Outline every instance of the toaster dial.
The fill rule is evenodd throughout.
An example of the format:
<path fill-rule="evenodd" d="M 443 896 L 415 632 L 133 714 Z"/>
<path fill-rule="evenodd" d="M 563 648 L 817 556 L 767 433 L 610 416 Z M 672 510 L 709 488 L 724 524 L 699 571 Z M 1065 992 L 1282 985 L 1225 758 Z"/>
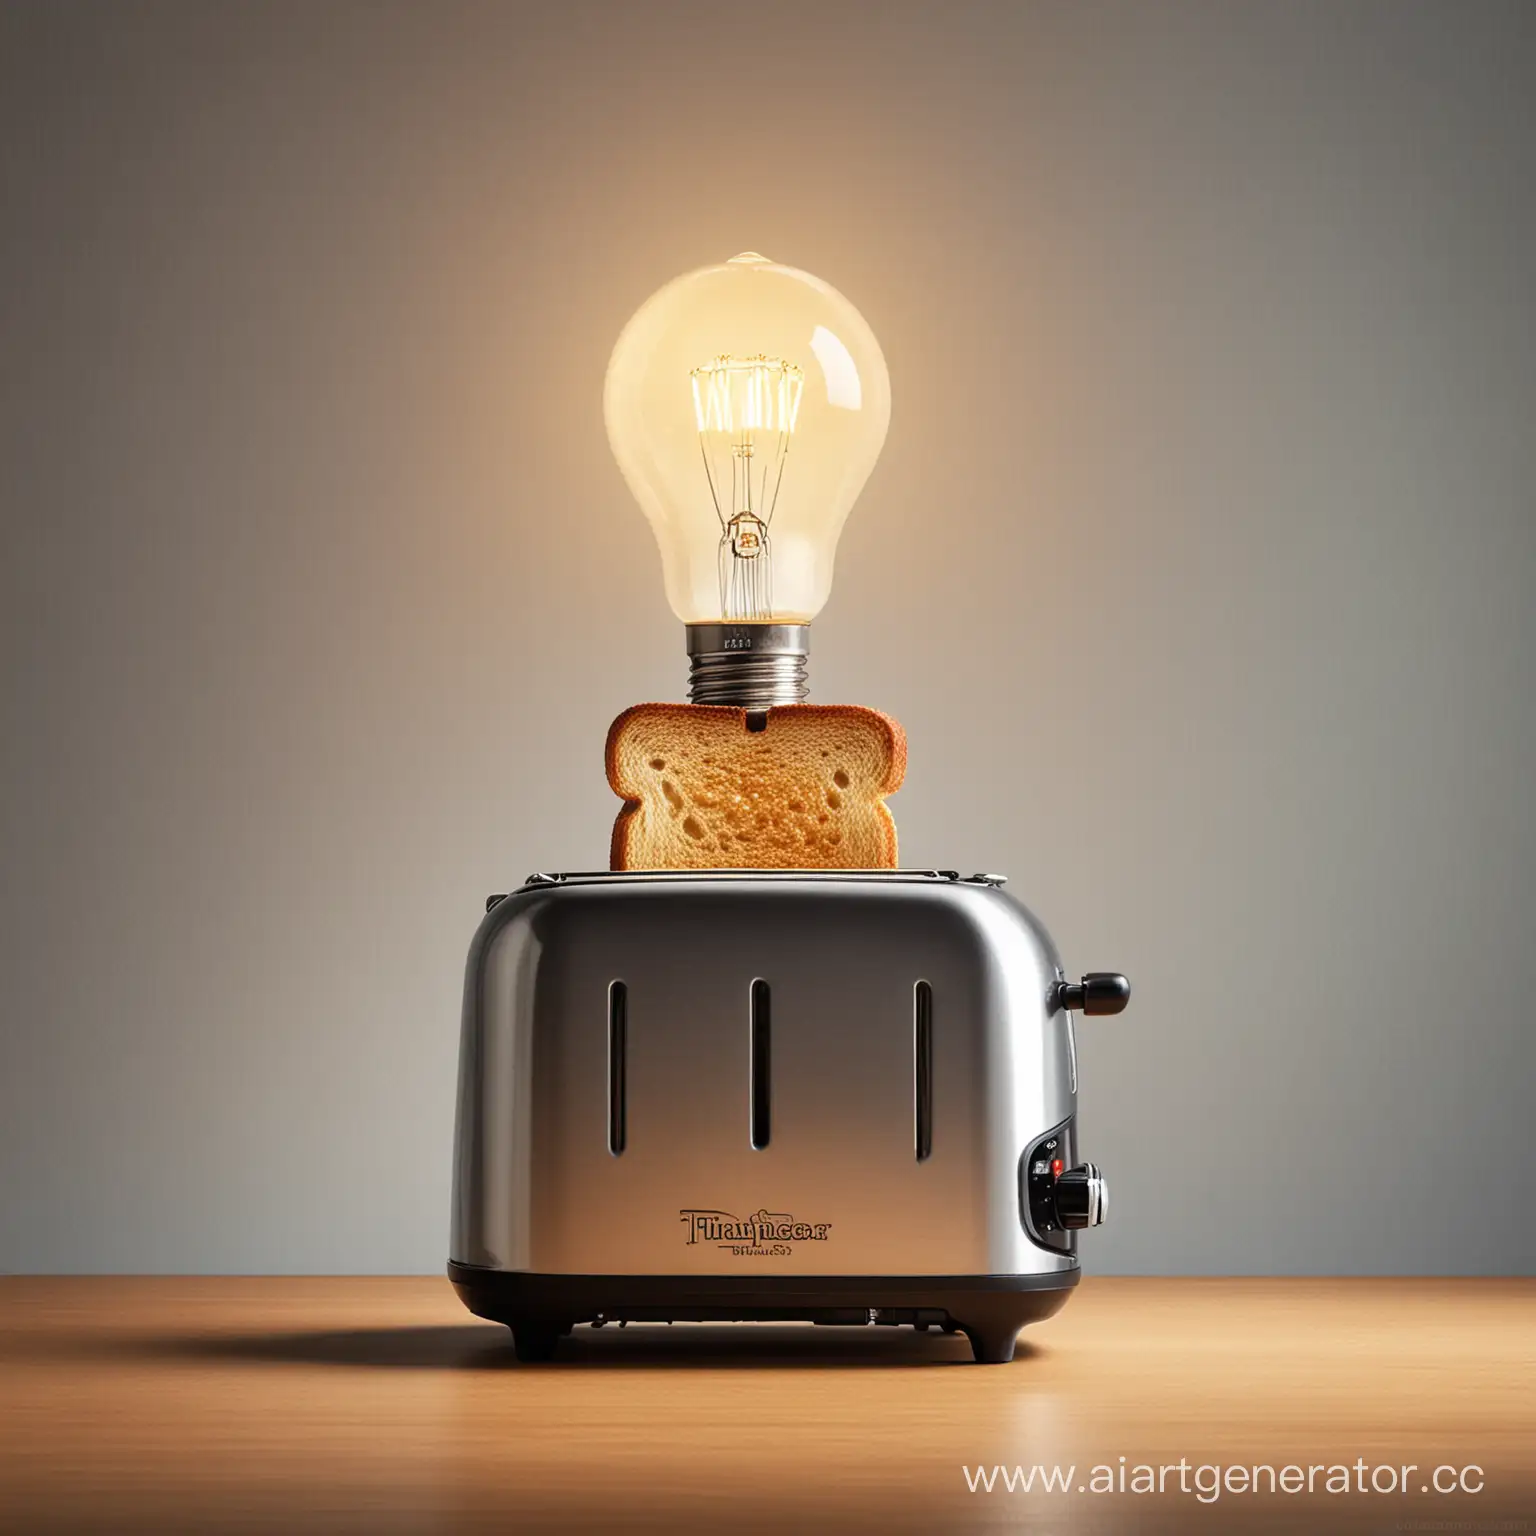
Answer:
<path fill-rule="evenodd" d="M 1063 1174 L 1076 1163 L 1075 1121 L 1069 1118 L 1035 1143 L 1025 1154 L 1021 1171 L 1025 1227 L 1032 1240 L 1040 1246 L 1059 1253 L 1072 1254 L 1076 1246 L 1075 1230 L 1061 1221 L 1057 1208 L 1056 1187 Z"/>
<path fill-rule="evenodd" d="M 1065 1229 L 1080 1229 L 1100 1224 L 1107 1214 L 1108 1188 L 1097 1166 L 1089 1161 L 1064 1171 L 1054 1181 L 1053 1200 L 1058 1225 Z"/>

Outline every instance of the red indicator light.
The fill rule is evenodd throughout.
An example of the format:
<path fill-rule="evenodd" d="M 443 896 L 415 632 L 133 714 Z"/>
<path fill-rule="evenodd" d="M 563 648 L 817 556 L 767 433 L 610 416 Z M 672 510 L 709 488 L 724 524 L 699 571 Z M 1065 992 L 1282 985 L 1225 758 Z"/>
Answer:
<path fill-rule="evenodd" d="M 1062 1160 L 1058 1158 L 1052 1160 L 1051 1167 L 1053 1176 L 1059 1176 L 1063 1170 L 1064 1164 Z"/>

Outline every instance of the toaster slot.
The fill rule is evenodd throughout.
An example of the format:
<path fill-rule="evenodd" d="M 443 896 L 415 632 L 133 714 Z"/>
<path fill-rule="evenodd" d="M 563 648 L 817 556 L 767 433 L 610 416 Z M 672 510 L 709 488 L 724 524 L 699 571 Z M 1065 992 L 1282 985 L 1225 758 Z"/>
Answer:
<path fill-rule="evenodd" d="M 926 1161 L 932 1152 L 932 1123 L 933 1101 L 932 1066 L 933 1053 L 932 1030 L 932 987 L 926 980 L 918 980 L 914 987 L 914 1140 L 916 1161 Z"/>
<path fill-rule="evenodd" d="M 624 1152 L 627 1134 L 627 986 L 622 980 L 610 982 L 608 993 L 608 1145 L 610 1153 L 616 1156 Z"/>
<path fill-rule="evenodd" d="M 752 1148 L 760 1150 L 768 1146 L 771 1133 L 771 990 L 767 980 L 757 979 L 752 982 L 750 994 L 750 1140 Z"/>

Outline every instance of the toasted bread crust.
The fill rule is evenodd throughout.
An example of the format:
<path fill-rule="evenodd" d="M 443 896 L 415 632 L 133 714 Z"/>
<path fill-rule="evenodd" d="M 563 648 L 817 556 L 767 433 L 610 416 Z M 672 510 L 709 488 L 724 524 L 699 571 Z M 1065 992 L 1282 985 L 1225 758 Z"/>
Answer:
<path fill-rule="evenodd" d="M 610 786 L 625 802 L 616 819 L 610 843 L 610 867 L 616 870 L 644 868 L 895 868 L 897 861 L 897 828 L 883 797 L 895 792 L 904 780 L 907 752 L 905 733 L 895 719 L 859 705 L 786 705 L 769 710 L 766 734 L 748 731 L 745 709 L 655 702 L 629 707 L 611 723 L 605 744 L 605 769 Z M 753 770 L 769 772 L 762 804 L 754 803 L 744 831 L 734 824 L 740 813 L 730 809 L 710 827 L 669 779 L 664 785 L 672 818 L 682 822 L 699 841 L 647 834 L 647 802 L 657 818 L 657 783 L 644 783 L 635 769 L 642 731 L 654 739 L 671 735 L 710 746 L 709 771 L 715 780 L 736 782 Z M 845 772 L 826 791 L 826 806 L 842 811 L 846 794 L 850 836 L 834 825 L 827 834 L 812 826 L 803 799 L 795 799 L 794 785 L 806 783 L 804 770 L 762 769 L 753 754 L 768 751 L 767 739 L 803 757 L 809 743 L 826 743 L 817 754 L 828 761 L 842 755 L 876 771 L 854 786 Z M 833 813 L 818 806 L 817 823 L 826 824 Z M 716 810 L 716 802 L 699 795 L 696 804 Z"/>

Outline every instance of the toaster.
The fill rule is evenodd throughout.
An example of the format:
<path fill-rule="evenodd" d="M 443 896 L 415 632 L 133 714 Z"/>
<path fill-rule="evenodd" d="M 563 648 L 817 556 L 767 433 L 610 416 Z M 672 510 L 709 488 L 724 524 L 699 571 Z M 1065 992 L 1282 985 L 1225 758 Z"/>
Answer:
<path fill-rule="evenodd" d="M 900 1325 L 964 1332 L 977 1362 L 1010 1361 L 1020 1327 L 1059 1311 L 1080 1275 L 1076 1233 L 1105 1219 L 1108 1187 L 1095 1164 L 1079 1159 L 1073 1012 L 1119 1013 L 1130 995 L 1124 976 L 1096 972 L 1068 982 L 1047 933 L 995 875 L 935 871 L 535 873 L 515 893 L 491 897 L 469 952 L 463 1010 L 449 1278 L 470 1312 L 509 1325 L 519 1359 L 548 1359 L 577 1323 L 747 1320 Z"/>

